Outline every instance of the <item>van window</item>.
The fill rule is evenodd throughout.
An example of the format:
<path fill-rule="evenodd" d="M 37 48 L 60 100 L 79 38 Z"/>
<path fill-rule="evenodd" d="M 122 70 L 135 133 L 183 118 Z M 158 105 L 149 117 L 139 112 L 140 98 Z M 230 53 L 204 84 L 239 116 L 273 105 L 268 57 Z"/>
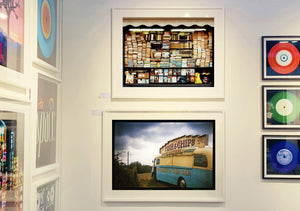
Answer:
<path fill-rule="evenodd" d="M 208 165 L 208 163 L 206 155 L 202 154 L 195 154 L 194 159 L 194 166 L 203 167 L 207 167 Z"/>
<path fill-rule="evenodd" d="M 157 159 L 156 161 L 156 165 L 159 165 L 160 163 L 160 159 Z"/>

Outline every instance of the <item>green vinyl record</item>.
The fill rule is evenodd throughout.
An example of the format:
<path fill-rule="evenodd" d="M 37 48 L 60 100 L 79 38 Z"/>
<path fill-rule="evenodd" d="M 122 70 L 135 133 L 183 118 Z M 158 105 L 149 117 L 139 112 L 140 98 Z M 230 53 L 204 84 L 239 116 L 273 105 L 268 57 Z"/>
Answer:
<path fill-rule="evenodd" d="M 270 111 L 272 114 L 272 118 L 278 122 L 282 123 L 283 124 L 289 123 L 295 120 L 298 116 L 300 112 L 300 104 L 299 100 L 296 95 L 290 92 L 286 91 L 280 91 L 273 96 L 269 102 L 273 105 Z"/>

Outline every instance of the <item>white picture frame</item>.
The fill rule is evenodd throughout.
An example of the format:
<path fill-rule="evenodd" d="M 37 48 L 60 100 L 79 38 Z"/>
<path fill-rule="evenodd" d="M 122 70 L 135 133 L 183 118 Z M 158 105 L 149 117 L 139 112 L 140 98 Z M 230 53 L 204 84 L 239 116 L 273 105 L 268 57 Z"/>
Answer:
<path fill-rule="evenodd" d="M 31 188 L 30 179 L 31 174 L 30 163 L 31 158 L 30 151 L 30 144 L 31 146 L 30 139 L 30 109 L 28 105 L 24 105 L 12 102 L 13 101 L 6 101 L 0 100 L 0 113 L 0 119 L 13 119 L 17 120 L 17 131 L 18 135 L 22 137 L 23 141 L 24 150 L 23 152 L 24 158 L 23 163 L 24 161 L 23 181 L 23 209 L 26 210 L 30 210 L 29 208 L 31 204 L 26 202 L 30 201 L 30 189 Z M 1 113 L 2 111 L 6 112 L 8 113 Z M 19 116 L 20 113 L 23 117 Z M 18 137 L 17 140 L 18 142 Z"/>
<path fill-rule="evenodd" d="M 61 51 L 62 41 L 62 1 L 60 0 L 56 0 L 56 18 L 56 26 L 55 30 L 56 34 L 55 39 L 54 50 L 56 55 L 55 60 L 55 65 L 49 63 L 38 56 L 38 10 L 39 4 L 38 6 L 38 1 L 34 1 L 33 6 L 33 13 L 32 11 L 33 17 L 33 22 L 32 27 L 33 25 L 31 36 L 32 55 L 33 67 L 37 68 L 45 72 L 45 74 L 50 74 L 56 78 L 57 80 L 61 80 L 61 55 L 62 55 Z M 50 8 L 53 1 L 54 0 L 51 0 L 50 6 Z M 47 49 L 46 46 L 45 49 Z"/>
<path fill-rule="evenodd" d="M 61 147 L 60 149 L 61 139 L 61 86 L 60 82 L 53 78 L 50 78 L 40 73 L 36 73 L 36 80 L 34 84 L 35 89 L 36 91 L 33 95 L 33 104 L 31 112 L 32 114 L 32 122 L 34 122 L 34 127 L 31 128 L 32 132 L 32 134 L 37 134 L 38 114 L 38 92 L 39 88 L 38 87 L 38 83 L 39 79 L 41 79 L 50 83 L 55 84 L 57 93 L 56 98 L 57 101 L 56 106 L 57 110 L 56 111 L 56 128 L 55 126 L 56 132 L 55 139 L 56 143 L 55 148 L 55 162 L 47 165 L 45 165 L 38 167 L 37 164 L 37 148 L 38 142 L 37 135 L 35 135 L 34 140 L 34 144 L 32 147 L 32 154 L 33 158 L 31 161 L 32 163 L 33 175 L 39 175 L 47 172 L 52 171 L 59 169 L 60 165 Z M 49 103 L 45 103 L 46 106 Z"/>
<path fill-rule="evenodd" d="M 225 190 L 224 186 L 225 182 L 225 171 L 224 167 L 225 161 L 225 140 L 224 113 L 221 109 L 220 111 L 185 111 L 187 112 L 174 111 L 103 111 L 103 123 L 102 154 L 103 152 L 102 161 L 102 200 L 105 202 L 223 202 L 225 199 Z M 215 120 L 215 141 L 216 145 L 215 150 L 215 186 L 214 190 L 133 190 L 113 190 L 112 185 L 112 159 L 113 145 L 112 124 L 113 120 L 192 120 Z"/>
<path fill-rule="evenodd" d="M 24 0 L 24 23 L 23 27 L 24 31 L 24 50 L 22 54 L 22 58 L 23 62 L 22 67 L 22 72 L 17 71 L 12 68 L 6 67 L 0 65 L 0 89 L 1 97 L 3 98 L 15 100 L 24 102 L 29 103 L 31 102 L 31 90 L 30 81 L 31 71 L 30 67 L 31 57 L 30 58 L 31 50 L 31 46 L 30 35 L 31 37 L 30 28 L 30 24 L 31 16 L 30 12 L 31 6 L 31 2 L 27 0 Z M 16 16 L 12 12 L 11 15 Z"/>
<path fill-rule="evenodd" d="M 224 13 L 223 8 L 178 8 L 174 9 L 168 8 L 163 8 L 159 9 L 153 8 L 114 8 L 112 11 L 112 98 L 190 98 L 224 98 Z M 152 18 L 152 19 L 167 18 L 173 19 L 177 18 L 181 20 L 192 18 L 214 18 L 214 76 L 214 87 L 123 87 L 123 54 L 122 56 L 123 49 L 123 22 L 124 18 L 139 18 L 143 19 Z"/>

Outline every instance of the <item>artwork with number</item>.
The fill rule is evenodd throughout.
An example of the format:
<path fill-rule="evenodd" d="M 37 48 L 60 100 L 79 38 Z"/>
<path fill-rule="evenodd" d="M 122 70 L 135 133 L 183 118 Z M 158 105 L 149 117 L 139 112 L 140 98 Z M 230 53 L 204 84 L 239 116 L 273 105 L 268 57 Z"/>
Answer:
<path fill-rule="evenodd" d="M 300 136 L 263 136 L 263 178 L 267 179 L 270 178 L 295 178 L 300 179 L 300 154 L 299 150 L 300 142 Z"/>
<path fill-rule="evenodd" d="M 0 65 L 11 69 L 19 72 L 23 72 L 24 60 L 24 0 L 4 0 L 0 2 Z"/>
<path fill-rule="evenodd" d="M 37 11 L 38 9 L 37 24 L 37 46 L 38 44 L 37 51 L 37 57 L 43 61 L 55 67 L 56 65 L 56 53 L 57 31 L 57 0 L 38 0 L 38 6 Z"/>
<path fill-rule="evenodd" d="M 113 190 L 163 189 L 166 190 L 185 189 L 208 190 L 215 190 L 215 153 L 214 155 L 215 124 L 215 120 L 113 120 L 113 171 L 112 178 L 113 182 L 112 186 Z"/>
<path fill-rule="evenodd" d="M 266 36 L 262 38 L 263 60 L 263 79 L 300 79 L 300 36 L 290 36 L 292 37 L 286 36 Z"/>
<path fill-rule="evenodd" d="M 56 163 L 56 136 L 57 132 L 56 128 L 57 122 L 57 84 L 49 81 L 39 77 L 38 82 L 38 92 L 37 113 L 38 117 L 37 126 L 37 131 L 36 154 L 36 166 L 37 168 Z"/>
<path fill-rule="evenodd" d="M 37 202 L 36 211 L 55 211 L 55 207 L 56 207 L 55 203 L 56 197 L 56 181 L 54 181 L 49 183 L 48 183 L 37 188 Z"/>
<path fill-rule="evenodd" d="M 296 87 L 288 86 L 290 87 L 272 86 L 263 86 L 263 100 L 264 104 L 263 111 L 263 124 L 264 128 L 300 128 L 300 87 Z"/>

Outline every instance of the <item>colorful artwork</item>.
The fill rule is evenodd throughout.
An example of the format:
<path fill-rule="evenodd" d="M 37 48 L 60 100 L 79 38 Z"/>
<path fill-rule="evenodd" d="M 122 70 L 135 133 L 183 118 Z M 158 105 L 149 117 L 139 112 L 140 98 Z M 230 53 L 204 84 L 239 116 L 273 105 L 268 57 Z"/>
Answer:
<path fill-rule="evenodd" d="M 15 119 L 14 118 L 20 114 L 9 112 L 5 114 L 11 115 L 12 118 L 6 119 L 0 119 L 0 170 L 0 211 L 9 210 L 22 210 L 23 204 L 23 189 L 24 167 L 24 144 L 22 138 L 22 134 L 24 134 L 20 126 L 23 125 L 23 117 Z M 5 113 L 0 112 L 0 116 Z"/>
<path fill-rule="evenodd" d="M 38 83 L 38 114 L 37 133 L 36 156 L 36 166 L 37 168 L 52 164 L 56 162 L 56 139 L 57 101 L 57 85 L 49 81 L 39 78 Z"/>
<path fill-rule="evenodd" d="M 299 54 L 300 46 L 300 37 L 287 37 L 281 36 L 283 37 L 263 37 L 263 79 L 283 79 L 296 78 L 300 78 L 300 52 Z"/>
<path fill-rule="evenodd" d="M 215 134 L 214 128 L 216 123 L 212 120 L 113 120 L 113 190 L 152 189 L 165 189 L 169 190 L 180 189 L 215 190 L 214 148 L 215 146 L 214 140 Z"/>
<path fill-rule="evenodd" d="M 264 87 L 263 92 L 264 90 L 264 127 L 267 128 L 300 128 L 300 87 Z"/>
<path fill-rule="evenodd" d="M 10 68 L 19 72 L 23 72 L 24 42 L 24 0 L 0 0 L 0 65 Z"/>
<path fill-rule="evenodd" d="M 57 21 L 56 14 L 57 14 L 56 10 L 56 6 L 57 4 L 56 0 L 38 0 L 38 19 L 37 32 L 38 42 L 37 40 L 38 45 L 37 54 L 38 58 L 55 67 L 56 65 L 56 25 Z"/>
<path fill-rule="evenodd" d="M 150 26 L 141 25 L 136 27 L 129 25 L 123 27 L 123 76 L 124 80 L 123 87 L 214 87 L 214 32 L 214 27 L 208 25 L 202 26 L 194 25 L 189 27 L 184 25 L 176 26 L 169 25 L 161 26 L 156 25 Z M 155 80 L 155 76 L 160 77 L 159 69 L 163 70 L 163 76 L 162 80 Z"/>
<path fill-rule="evenodd" d="M 299 164 L 300 158 L 299 145 L 300 143 L 299 136 L 263 136 L 263 149 L 264 154 L 263 155 L 264 159 L 263 167 L 264 165 L 263 172 L 263 178 L 299 178 L 300 172 L 300 168 Z"/>

